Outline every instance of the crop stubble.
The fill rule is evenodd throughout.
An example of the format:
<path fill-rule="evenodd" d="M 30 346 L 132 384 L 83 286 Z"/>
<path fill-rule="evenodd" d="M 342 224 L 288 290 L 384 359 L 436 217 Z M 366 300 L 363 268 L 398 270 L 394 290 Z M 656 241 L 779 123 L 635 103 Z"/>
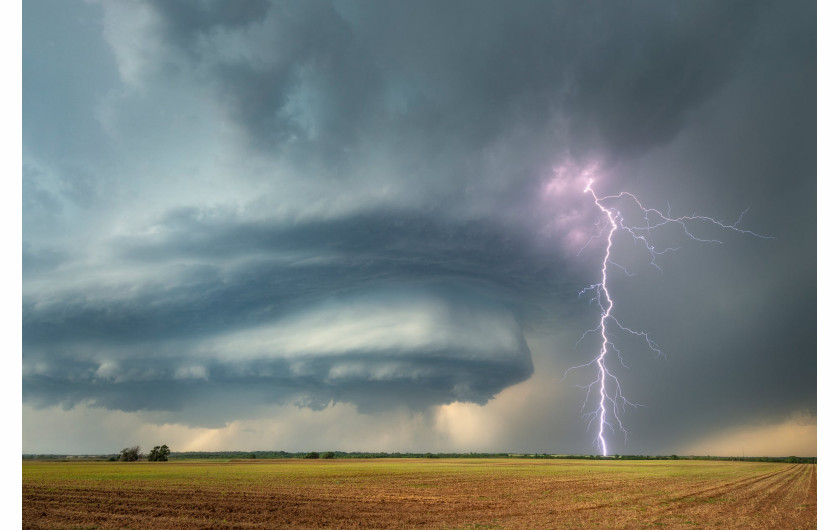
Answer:
<path fill-rule="evenodd" d="M 172 528 L 337 527 L 402 528 L 424 526 L 436 528 L 681 527 L 816 528 L 816 465 L 803 464 L 691 461 L 459 460 L 392 460 L 275 461 L 137 463 L 27 462 L 23 464 L 23 528 Z"/>

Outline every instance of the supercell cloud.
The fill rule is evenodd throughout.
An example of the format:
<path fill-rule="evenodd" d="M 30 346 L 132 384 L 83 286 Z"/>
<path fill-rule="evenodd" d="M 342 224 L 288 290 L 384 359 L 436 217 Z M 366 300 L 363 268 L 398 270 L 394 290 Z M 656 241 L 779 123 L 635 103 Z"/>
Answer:
<path fill-rule="evenodd" d="M 598 312 L 576 293 L 596 281 L 598 215 L 581 191 L 586 177 L 596 178 L 602 195 L 627 189 L 657 207 L 733 220 L 746 206 L 745 227 L 778 238 L 770 243 L 721 234 L 724 245 L 688 246 L 662 260 L 660 274 L 627 248 L 625 265 L 637 275 L 616 284 L 622 322 L 649 331 L 669 356 L 662 362 L 628 344 L 627 393 L 646 406 L 628 418 L 632 438 L 617 452 L 672 452 L 744 425 L 775 425 L 816 414 L 816 6 L 778 2 L 524 2 L 221 2 L 37 1 L 26 2 L 23 14 L 23 362 L 24 452 L 107 451 L 94 442 L 122 412 L 155 429 L 177 425 L 189 447 L 202 448 L 188 433 L 248 423 L 248 430 L 226 439 L 225 444 L 304 449 L 320 437 L 312 427 L 295 438 L 268 435 L 278 422 L 300 423 L 340 407 L 391 446 L 352 436 L 352 422 L 332 434 L 388 450 L 483 450 L 591 452 L 592 438 L 580 416 L 582 380 L 561 380 L 565 369 L 591 356 L 591 345 L 577 341 Z M 101 419 L 64 449 L 49 426 L 76 413 Z M 450 423 L 495 433 L 487 439 L 445 430 Z M 398 423 L 404 436 L 388 438 Z"/>

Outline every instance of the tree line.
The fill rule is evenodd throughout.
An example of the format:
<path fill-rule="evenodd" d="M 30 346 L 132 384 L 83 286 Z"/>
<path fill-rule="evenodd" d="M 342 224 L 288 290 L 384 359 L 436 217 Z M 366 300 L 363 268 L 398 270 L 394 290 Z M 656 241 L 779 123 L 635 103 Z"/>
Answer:
<path fill-rule="evenodd" d="M 542 453 L 472 453 L 358 452 L 328 451 L 324 452 L 248 451 L 184 452 L 172 453 L 165 443 L 160 446 L 155 446 L 148 455 L 143 454 L 139 446 L 125 448 L 117 455 L 82 456 L 62 455 L 25 454 L 22 459 L 36 459 L 41 460 L 79 458 L 131 462 L 146 459 L 150 461 L 217 459 L 225 460 L 248 459 L 366 459 L 389 458 L 426 458 L 430 459 L 465 458 L 563 459 L 592 460 L 700 460 L 723 461 L 775 462 L 786 463 L 817 463 L 817 457 L 801 457 L 797 456 L 777 457 L 712 456 L 682 455 L 566 455 Z"/>

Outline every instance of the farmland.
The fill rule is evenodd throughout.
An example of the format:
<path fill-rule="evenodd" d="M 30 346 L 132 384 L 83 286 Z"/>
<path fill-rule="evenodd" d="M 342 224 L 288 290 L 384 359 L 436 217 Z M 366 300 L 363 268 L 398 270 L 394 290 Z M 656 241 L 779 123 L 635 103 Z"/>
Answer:
<path fill-rule="evenodd" d="M 254 528 L 275 526 L 398 528 L 425 526 L 436 528 L 577 527 L 691 527 L 816 528 L 816 465 L 748 462 L 684 461 L 603 461 L 488 459 L 438 460 L 408 459 L 342 460 L 285 460 L 264 461 L 196 462 L 23 462 L 23 528 L 206 528 L 213 527 Z"/>

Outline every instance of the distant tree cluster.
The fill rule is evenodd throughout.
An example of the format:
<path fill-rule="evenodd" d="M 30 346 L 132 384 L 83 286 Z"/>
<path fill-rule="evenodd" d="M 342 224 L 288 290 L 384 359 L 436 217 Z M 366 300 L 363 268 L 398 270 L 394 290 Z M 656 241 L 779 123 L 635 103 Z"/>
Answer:
<path fill-rule="evenodd" d="M 120 451 L 119 458 L 113 458 L 109 459 L 113 461 L 118 460 L 124 462 L 134 462 L 140 460 L 146 456 L 148 460 L 152 462 L 159 461 L 167 461 L 171 452 L 167 445 L 163 443 L 163 445 L 154 447 L 148 455 L 143 455 L 139 446 L 128 447 Z"/>
<path fill-rule="evenodd" d="M 138 461 L 143 456 L 138 445 L 133 447 L 125 448 L 120 452 L 119 460 L 125 462 L 131 462 Z"/>
<path fill-rule="evenodd" d="M 165 443 L 164 445 L 160 446 L 155 446 L 149 454 L 148 456 L 148 460 L 153 462 L 156 461 L 167 461 L 169 455 L 171 451 Z"/>
<path fill-rule="evenodd" d="M 336 453 L 331 451 L 323 453 L 319 453 L 314 451 L 307 453 L 302 457 L 305 459 L 332 459 L 336 458 Z"/>

